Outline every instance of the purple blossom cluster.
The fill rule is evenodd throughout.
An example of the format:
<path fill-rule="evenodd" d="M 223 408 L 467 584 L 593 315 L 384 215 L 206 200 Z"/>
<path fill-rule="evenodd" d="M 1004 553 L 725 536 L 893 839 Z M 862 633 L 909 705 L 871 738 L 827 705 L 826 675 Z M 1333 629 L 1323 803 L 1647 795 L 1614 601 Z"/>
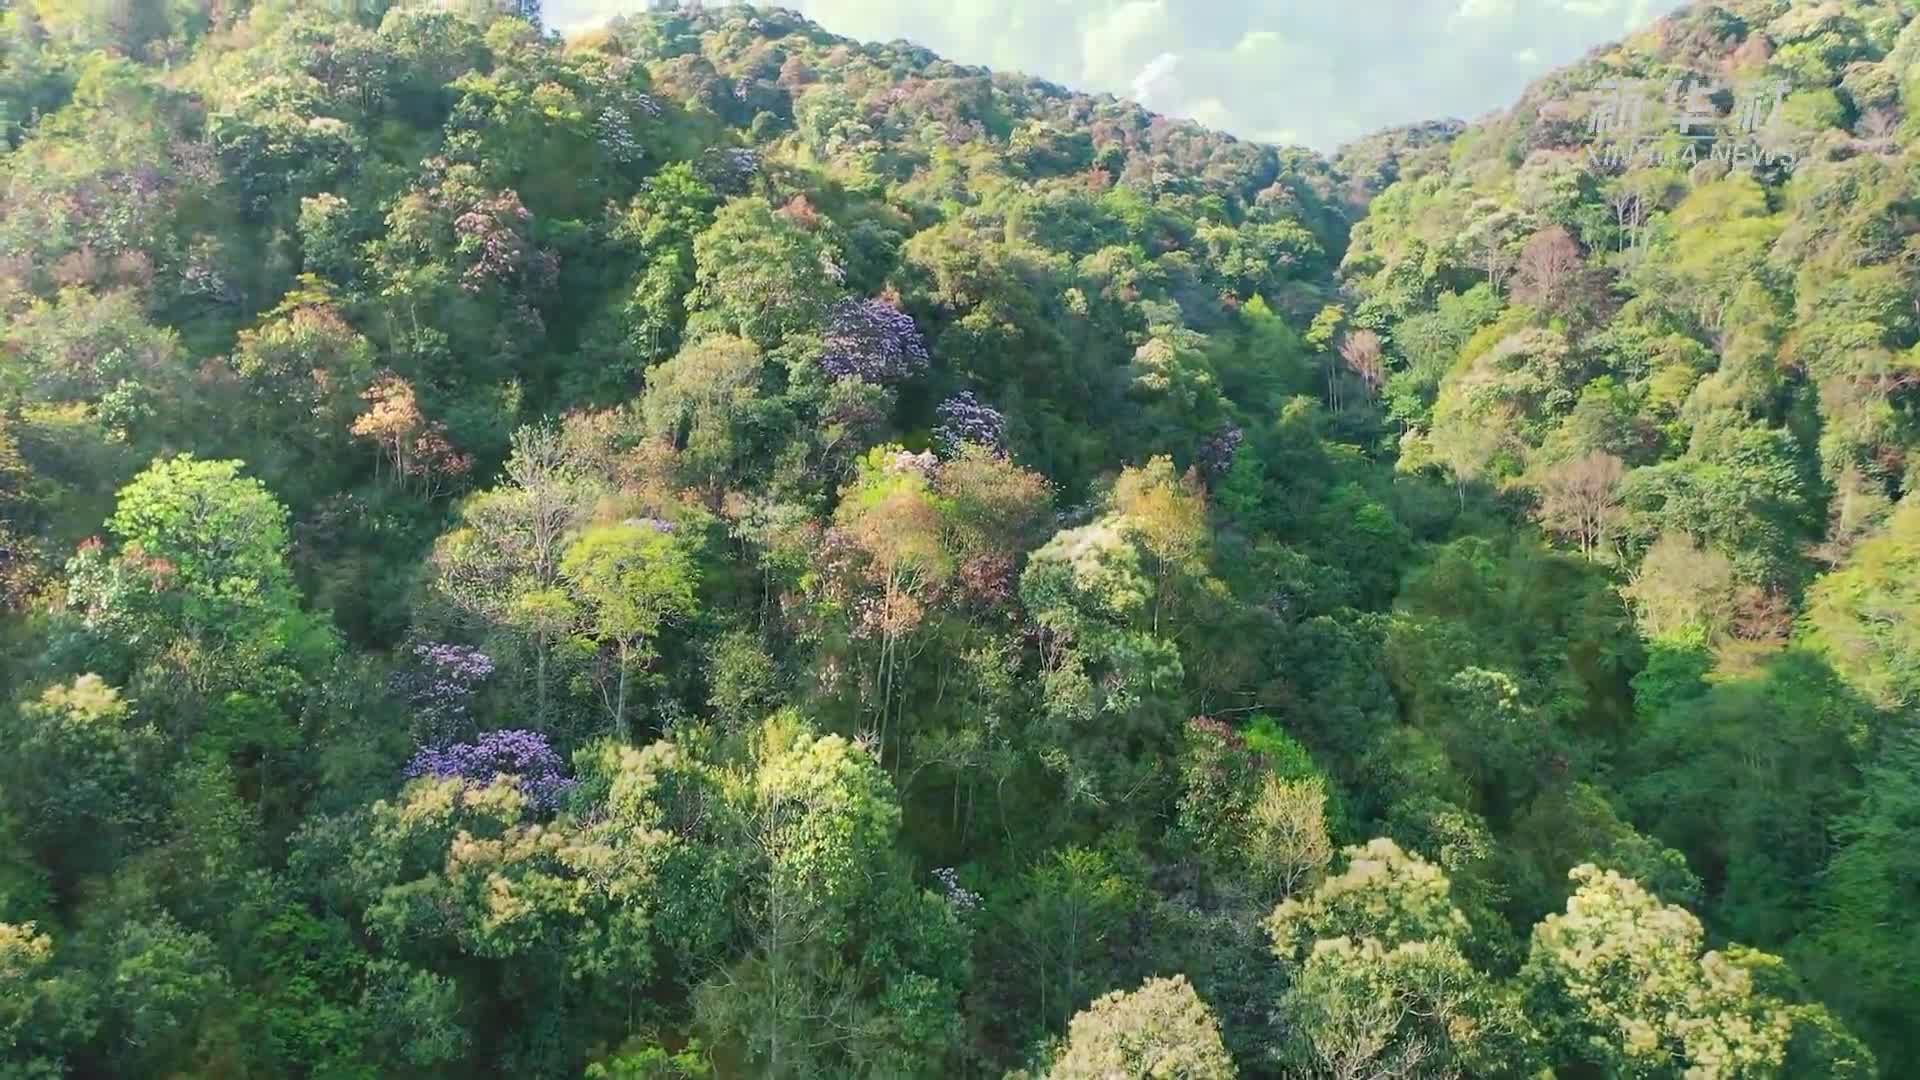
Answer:
<path fill-rule="evenodd" d="M 509 190 L 479 202 L 454 221 L 460 251 L 473 260 L 461 279 L 467 291 L 477 291 L 489 282 L 504 284 L 521 272 L 528 262 L 529 246 L 525 233 L 531 221 L 531 213 L 522 204 L 516 192 Z"/>
<path fill-rule="evenodd" d="M 662 115 L 663 109 L 659 102 L 649 94 L 635 90 L 630 89 L 622 91 L 619 97 L 624 107 L 630 111 L 656 118 Z"/>
<path fill-rule="evenodd" d="M 722 148 L 714 147 L 703 153 L 696 166 L 696 171 L 701 179 L 716 190 L 725 193 L 737 193 L 744 191 L 749 181 L 760 172 L 761 164 L 760 154 L 749 148 Z"/>
<path fill-rule="evenodd" d="M 424 667 L 436 673 L 439 677 L 459 683 L 467 692 L 494 673 L 495 665 L 489 656 L 477 649 L 444 642 L 427 642 L 418 644 L 413 649 L 414 656 Z"/>
<path fill-rule="evenodd" d="M 483 733 L 474 743 L 456 743 L 438 748 L 422 747 L 407 765 L 405 775 L 409 780 L 428 776 L 461 778 L 474 785 L 490 784 L 500 774 L 512 775 L 531 803 L 544 810 L 555 809 L 575 782 L 563 774 L 561 759 L 551 748 L 545 736 L 520 728 Z"/>
<path fill-rule="evenodd" d="M 491 658 L 479 650 L 445 642 L 428 642 L 415 645 L 412 651 L 415 663 L 410 669 L 396 672 L 389 683 L 396 692 L 402 694 L 415 714 L 417 731 L 429 741 L 445 741 L 464 723 L 479 688 L 496 670 Z"/>
<path fill-rule="evenodd" d="M 654 517 L 636 517 L 626 519 L 624 524 L 648 528 L 658 533 L 671 534 L 677 530 L 673 522 Z"/>
<path fill-rule="evenodd" d="M 1213 475 L 1222 475 L 1229 470 L 1244 439 L 1244 432 L 1237 426 L 1229 425 L 1201 446 L 1198 456 L 1199 463 L 1204 470 Z"/>
<path fill-rule="evenodd" d="M 923 336 L 912 318 L 878 299 L 842 300 L 830 312 L 820 364 L 835 379 L 859 378 L 877 384 L 901 381 L 926 371 L 930 360 Z"/>
<path fill-rule="evenodd" d="M 1000 451 L 1005 449 L 1006 421 L 1004 415 L 997 410 L 978 401 L 971 391 L 965 391 L 941 403 L 936 410 L 942 422 L 933 432 L 935 440 L 949 452 L 955 451 L 963 444 L 972 443 Z"/>
<path fill-rule="evenodd" d="M 210 245 L 202 244 L 194 246 L 180 272 L 183 290 L 190 294 L 205 296 L 221 303 L 235 303 L 240 297 L 239 292 L 227 280 L 217 264 L 215 253 Z"/>
<path fill-rule="evenodd" d="M 595 122 L 595 139 L 610 158 L 623 164 L 633 164 L 647 156 L 635 128 L 635 117 L 656 118 L 663 112 L 660 104 L 651 96 L 630 86 L 621 85 L 609 92 L 612 103 L 601 111 Z M 624 79 L 633 65 L 621 60 L 612 73 L 616 79 Z"/>
<path fill-rule="evenodd" d="M 943 867 L 933 871 L 933 876 L 940 885 L 949 903 L 957 912 L 964 913 L 971 912 L 979 906 L 981 899 L 979 894 L 967 889 L 960 884 L 957 871 L 950 867 Z"/>
<path fill-rule="evenodd" d="M 608 108 L 601 111 L 594 123 L 594 140 L 610 159 L 623 165 L 631 165 L 643 160 L 645 151 L 635 131 L 629 114 L 619 108 Z"/>

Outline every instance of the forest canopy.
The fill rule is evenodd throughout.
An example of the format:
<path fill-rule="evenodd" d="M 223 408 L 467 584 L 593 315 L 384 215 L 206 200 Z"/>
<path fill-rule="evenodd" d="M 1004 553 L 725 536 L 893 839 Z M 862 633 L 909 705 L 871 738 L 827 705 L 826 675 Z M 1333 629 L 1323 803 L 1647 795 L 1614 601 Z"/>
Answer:
<path fill-rule="evenodd" d="M 0 859 L 0 1078 L 64 1077 L 1899 1077 L 1919 1062 L 1920 872 L 1906 840 L 1920 824 L 1920 511 L 1911 504 L 1920 362 L 1920 13 L 1904 0 L 1704 2 L 1544 79 L 1499 117 L 1392 130 L 1328 157 L 1242 141 L 1114 99 L 830 34 L 788 10 L 734 6 L 642 12 L 563 39 L 533 5 L 0 1 Z M 1761 134 L 1780 156 L 1596 157 L 1590 136 L 1618 86 L 1778 84 Z M 1732 123 L 1740 97 L 1680 99 Z"/>

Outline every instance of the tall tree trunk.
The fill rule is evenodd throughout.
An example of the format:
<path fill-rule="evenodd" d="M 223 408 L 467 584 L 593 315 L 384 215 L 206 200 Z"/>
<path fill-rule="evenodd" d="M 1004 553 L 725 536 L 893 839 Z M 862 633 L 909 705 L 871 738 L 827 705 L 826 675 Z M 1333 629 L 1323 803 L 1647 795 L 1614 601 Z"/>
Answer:
<path fill-rule="evenodd" d="M 547 710 L 547 671 L 549 646 L 543 634 L 536 641 L 536 716 L 543 727 L 548 719 Z"/>
<path fill-rule="evenodd" d="M 625 720 L 624 713 L 630 656 L 630 645 L 624 641 L 620 644 L 620 663 L 615 710 L 615 726 L 627 743 L 633 743 L 632 733 Z"/>

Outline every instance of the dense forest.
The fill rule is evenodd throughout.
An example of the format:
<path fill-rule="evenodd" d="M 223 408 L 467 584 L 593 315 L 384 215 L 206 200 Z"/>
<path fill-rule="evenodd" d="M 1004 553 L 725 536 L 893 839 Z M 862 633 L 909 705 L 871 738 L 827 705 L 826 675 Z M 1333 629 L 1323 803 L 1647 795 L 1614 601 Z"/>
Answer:
<path fill-rule="evenodd" d="M 1703 2 L 1540 82 L 1501 116 L 1393 130 L 1327 157 L 1244 142 L 1116 100 L 830 34 L 789 11 L 734 7 L 642 13 L 562 39 L 533 7 L 210 0 L 0 0 L 0 1077 L 269 1077 L 1786 1078 L 1910 1076 L 1920 1057 L 1920 500 L 1920 165 L 1920 5 L 1911 0 Z M 1648 124 L 1735 118 L 1743 94 L 1657 89 L 1775 84 L 1757 161 L 1701 141 L 1629 158 L 1592 152 L 1611 93 L 1651 84 Z"/>

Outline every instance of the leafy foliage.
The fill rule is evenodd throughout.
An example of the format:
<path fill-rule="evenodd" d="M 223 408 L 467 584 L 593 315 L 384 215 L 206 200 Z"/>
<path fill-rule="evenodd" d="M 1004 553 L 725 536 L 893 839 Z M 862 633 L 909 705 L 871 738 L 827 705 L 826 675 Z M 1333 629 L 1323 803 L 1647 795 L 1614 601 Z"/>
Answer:
<path fill-rule="evenodd" d="M 1099 998 L 1090 1008 L 1077 1015 L 1070 1026 L 1066 1049 L 1046 1075 L 1055 1080 L 1120 1076 L 1181 1076 L 1204 1080 L 1225 1080 L 1236 1075 L 1210 1012 L 1182 976 L 1149 981 L 1133 992 L 1116 991 Z"/>
<path fill-rule="evenodd" d="M 1916 368 L 1913 11 L 1881 0 L 1698 4 L 1539 82 L 1506 115 L 1385 132 L 1332 158 L 1240 141 L 1115 100 L 950 63 L 913 45 L 846 42 L 786 10 L 666 4 L 563 39 L 539 28 L 537 5 L 17 4 L 0 14 L 0 686 L 0 1074 L 27 1076 L 1286 1076 L 1898 1076 L 1913 1058 L 1915 780 L 1912 501 Z M 1732 80 L 1674 103 L 1752 124 L 1772 155 L 1610 160 L 1590 139 L 1610 81 Z M 1770 119 L 1742 94 L 1781 80 Z"/>

